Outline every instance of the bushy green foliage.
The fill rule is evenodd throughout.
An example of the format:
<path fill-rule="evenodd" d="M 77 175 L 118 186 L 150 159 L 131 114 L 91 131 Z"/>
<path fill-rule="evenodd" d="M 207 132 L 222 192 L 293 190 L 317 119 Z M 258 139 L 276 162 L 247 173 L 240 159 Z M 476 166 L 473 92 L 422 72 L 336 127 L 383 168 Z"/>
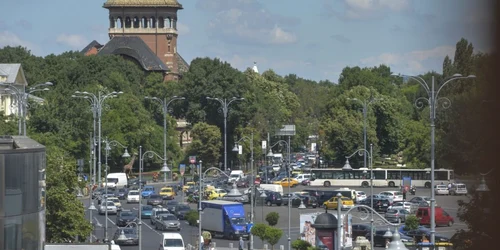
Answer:
<path fill-rule="evenodd" d="M 420 223 L 419 218 L 414 215 L 410 215 L 406 217 L 405 221 L 405 225 L 404 229 L 407 230 L 414 230 L 418 229 L 418 227 Z"/>
<path fill-rule="evenodd" d="M 309 247 L 311 247 L 311 244 L 304 240 L 298 239 L 294 241 L 293 241 L 291 246 L 292 246 L 293 249 L 298 250 L 308 250 Z"/>
<path fill-rule="evenodd" d="M 194 210 L 190 210 L 185 214 L 185 218 L 189 225 L 195 226 L 198 225 L 199 216 L 199 212 Z"/>
<path fill-rule="evenodd" d="M 266 234 L 266 230 L 269 226 L 263 223 L 257 223 L 252 226 L 251 230 L 250 230 L 253 235 L 258 237 L 262 242 L 264 242 L 266 238 L 265 239 Z"/>
<path fill-rule="evenodd" d="M 280 215 L 279 217 L 279 213 L 275 212 L 271 212 L 266 215 L 265 220 L 268 222 L 269 226 L 275 226 L 278 222 Z"/>
<path fill-rule="evenodd" d="M 267 226 L 267 227 L 265 230 L 265 235 L 264 237 L 267 242 L 271 245 L 271 250 L 273 250 L 275 245 L 277 244 L 283 235 L 283 230 L 281 230 L 281 229 L 269 226 Z"/>

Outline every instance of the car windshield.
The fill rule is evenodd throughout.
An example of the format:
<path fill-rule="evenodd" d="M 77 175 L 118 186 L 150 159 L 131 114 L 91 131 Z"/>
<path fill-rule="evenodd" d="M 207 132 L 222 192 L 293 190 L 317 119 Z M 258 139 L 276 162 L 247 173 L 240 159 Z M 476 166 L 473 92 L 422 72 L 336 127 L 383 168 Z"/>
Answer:
<path fill-rule="evenodd" d="M 153 188 L 151 187 L 147 187 L 143 190 L 146 191 L 153 191 Z"/>
<path fill-rule="evenodd" d="M 403 203 L 401 202 L 397 202 L 392 205 L 394 206 L 396 207 L 397 206 L 403 206 Z"/>
<path fill-rule="evenodd" d="M 123 229 L 122 229 L 124 233 L 124 234 L 129 235 L 135 235 L 136 233 L 136 232 L 135 228 L 125 228 Z"/>
<path fill-rule="evenodd" d="M 113 202 L 109 201 L 107 202 L 107 206 L 115 206 L 115 204 Z"/>
<path fill-rule="evenodd" d="M 152 210 L 152 206 L 142 206 L 142 211 L 147 211 Z"/>
<path fill-rule="evenodd" d="M 394 214 L 398 212 L 397 210 L 393 209 L 389 209 L 389 211 L 388 209 L 386 213 L 390 214 Z"/>
<path fill-rule="evenodd" d="M 165 188 L 160 191 L 162 192 L 172 192 L 172 189 L 170 188 Z"/>
<path fill-rule="evenodd" d="M 129 212 L 121 212 L 120 215 L 123 216 L 134 216 L 134 214 L 133 213 L 128 211 Z"/>
<path fill-rule="evenodd" d="M 159 199 L 162 198 L 158 195 L 152 195 L 151 194 L 150 199 Z"/>
<path fill-rule="evenodd" d="M 180 239 L 165 239 L 164 242 L 164 247 L 184 247 L 183 244 L 182 240 Z"/>
<path fill-rule="evenodd" d="M 239 174 L 231 174 L 230 177 L 235 178 L 239 177 Z"/>
<path fill-rule="evenodd" d="M 466 188 L 465 184 L 457 184 L 456 187 L 459 188 Z"/>
<path fill-rule="evenodd" d="M 164 217 L 163 215 L 163 220 L 172 221 L 173 220 L 177 220 L 177 218 L 173 215 L 165 215 Z"/>
<path fill-rule="evenodd" d="M 167 206 L 174 206 L 179 204 L 179 202 L 177 201 L 169 201 L 167 204 Z"/>
<path fill-rule="evenodd" d="M 133 192 L 129 192 L 129 195 L 139 195 L 139 192 L 135 191 L 131 191 Z"/>
<path fill-rule="evenodd" d="M 231 218 L 232 224 L 237 225 L 242 225 L 246 224 L 245 218 Z"/>
<path fill-rule="evenodd" d="M 118 179 L 116 178 L 109 178 L 107 179 L 108 183 L 114 183 L 118 182 Z"/>
<path fill-rule="evenodd" d="M 156 215 L 165 214 L 169 214 L 169 211 L 158 211 L 157 210 Z"/>

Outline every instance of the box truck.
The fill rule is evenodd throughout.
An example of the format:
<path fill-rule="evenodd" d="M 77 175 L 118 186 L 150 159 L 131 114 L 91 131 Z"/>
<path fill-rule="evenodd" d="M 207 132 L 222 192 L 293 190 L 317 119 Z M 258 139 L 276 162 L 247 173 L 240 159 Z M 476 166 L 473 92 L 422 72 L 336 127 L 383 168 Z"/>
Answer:
<path fill-rule="evenodd" d="M 202 201 L 202 209 L 201 220 L 202 230 L 209 231 L 212 235 L 234 240 L 240 237 L 247 237 L 249 236 L 247 228 L 248 224 L 246 220 L 243 204 L 237 202 L 233 202 L 221 200 L 214 200 L 210 201 Z"/>

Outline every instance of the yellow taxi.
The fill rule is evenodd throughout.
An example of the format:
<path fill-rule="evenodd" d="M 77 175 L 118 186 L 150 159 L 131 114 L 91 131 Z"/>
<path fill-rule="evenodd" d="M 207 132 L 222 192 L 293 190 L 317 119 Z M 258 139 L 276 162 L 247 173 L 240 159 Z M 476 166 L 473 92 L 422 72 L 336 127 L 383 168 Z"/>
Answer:
<path fill-rule="evenodd" d="M 117 208 L 117 210 L 121 210 L 122 208 L 122 206 L 120 200 L 116 197 L 108 197 L 108 199 L 107 197 L 108 201 L 110 201 L 114 203 L 114 204 Z"/>
<path fill-rule="evenodd" d="M 288 179 L 289 178 L 283 178 L 283 179 L 279 181 L 276 181 L 272 184 L 277 184 L 282 186 L 283 187 L 288 187 L 289 183 L 290 185 L 290 187 L 294 187 L 298 185 L 299 185 L 299 183 L 296 179 L 292 178 L 291 177 L 289 182 Z"/>
<path fill-rule="evenodd" d="M 171 187 L 164 187 L 160 189 L 159 195 L 164 199 L 170 200 L 174 199 L 175 196 L 175 192 L 173 188 Z"/>
<path fill-rule="evenodd" d="M 207 191 L 208 197 L 209 200 L 213 200 L 224 196 L 227 194 L 227 191 L 223 189 L 215 189 Z"/>
<path fill-rule="evenodd" d="M 333 197 L 323 203 L 323 206 L 329 209 L 337 209 L 338 206 L 337 201 L 338 198 L 337 197 Z M 354 205 L 354 203 L 352 199 L 347 197 L 342 196 L 341 198 L 342 202 L 342 208 L 345 209 L 349 209 L 353 207 Z"/>
<path fill-rule="evenodd" d="M 196 183 L 194 182 L 186 182 L 182 189 L 183 191 L 184 192 L 185 192 L 191 187 L 196 185 Z"/>

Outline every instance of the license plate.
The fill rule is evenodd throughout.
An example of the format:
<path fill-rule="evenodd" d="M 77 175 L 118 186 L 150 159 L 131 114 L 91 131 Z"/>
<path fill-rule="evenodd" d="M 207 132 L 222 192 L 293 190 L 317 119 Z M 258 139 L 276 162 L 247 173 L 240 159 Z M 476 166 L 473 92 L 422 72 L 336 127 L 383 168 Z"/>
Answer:
<path fill-rule="evenodd" d="M 387 204 L 383 204 L 383 206 L 387 206 Z"/>

